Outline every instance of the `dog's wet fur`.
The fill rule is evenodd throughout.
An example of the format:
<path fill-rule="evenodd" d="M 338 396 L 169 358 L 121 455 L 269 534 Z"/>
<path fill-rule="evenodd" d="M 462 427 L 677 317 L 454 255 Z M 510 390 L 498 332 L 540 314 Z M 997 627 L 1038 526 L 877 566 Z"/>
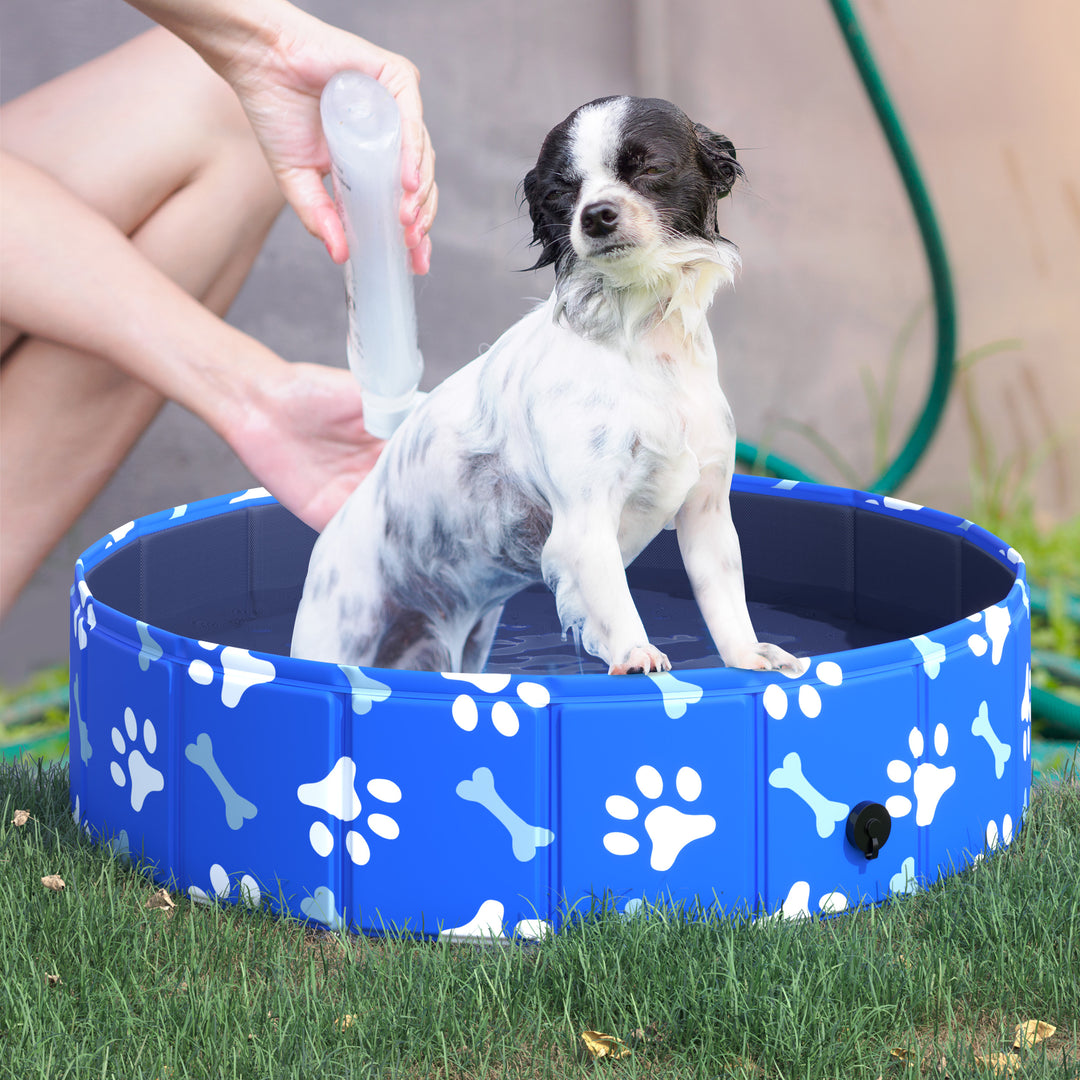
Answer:
<path fill-rule="evenodd" d="M 402 423 L 373 470 L 322 533 L 313 551 L 294 631 L 292 655 L 350 665 L 481 672 L 505 601 L 524 586 L 542 580 L 553 590 L 561 624 L 616 673 L 668 670 L 668 658 L 650 643 L 627 587 L 625 568 L 664 526 L 675 526 L 687 573 L 717 650 L 727 665 L 799 673 L 806 665 L 774 645 L 758 643 L 746 609 L 739 546 L 728 503 L 735 448 L 735 422 L 718 382 L 716 355 L 706 313 L 719 286 L 731 282 L 740 263 L 737 249 L 717 231 L 717 205 L 742 175 L 731 140 L 689 120 L 679 108 L 663 100 L 611 97 L 584 104 L 550 132 L 523 184 L 541 267 L 553 265 L 557 281 L 550 299 L 510 328 L 488 351 L 446 380 Z"/>

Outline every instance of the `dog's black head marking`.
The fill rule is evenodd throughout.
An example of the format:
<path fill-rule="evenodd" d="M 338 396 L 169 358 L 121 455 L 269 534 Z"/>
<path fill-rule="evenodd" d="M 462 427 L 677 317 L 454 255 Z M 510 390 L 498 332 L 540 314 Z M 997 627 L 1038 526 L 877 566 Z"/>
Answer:
<path fill-rule="evenodd" d="M 615 250 L 618 208 L 608 199 L 579 205 L 583 187 L 596 183 L 600 174 L 653 205 L 664 228 L 674 236 L 719 240 L 715 207 L 743 174 L 730 139 L 692 121 L 675 104 L 656 98 L 606 97 L 579 107 L 545 137 L 536 164 L 524 178 L 523 190 L 533 225 L 533 243 L 542 249 L 533 269 L 555 264 L 559 273 L 575 256 L 570 234 L 577 214 L 584 234 L 598 241 L 610 235 Z"/>

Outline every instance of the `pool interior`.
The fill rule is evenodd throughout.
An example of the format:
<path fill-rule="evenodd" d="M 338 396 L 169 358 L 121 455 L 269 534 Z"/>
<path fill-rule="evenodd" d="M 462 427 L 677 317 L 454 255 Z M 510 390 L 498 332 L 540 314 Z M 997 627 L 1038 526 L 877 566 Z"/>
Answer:
<path fill-rule="evenodd" d="M 759 639 L 779 644 L 799 656 L 850 650 L 926 633 L 1001 601 L 1011 589 L 1015 573 L 963 535 L 850 505 L 733 491 L 732 510 L 740 538 L 749 608 Z M 131 617 L 187 638 L 286 655 L 315 532 L 276 504 L 262 504 L 176 525 L 120 545 L 85 573 L 88 587 L 98 600 Z M 662 532 L 627 570 L 631 590 L 651 640 L 667 653 L 676 669 L 722 666 L 713 649 L 681 562 L 675 532 Z M 542 584 L 525 589 L 506 604 L 486 671 L 535 675 L 603 671 L 605 666 L 562 635 L 551 593 Z"/>

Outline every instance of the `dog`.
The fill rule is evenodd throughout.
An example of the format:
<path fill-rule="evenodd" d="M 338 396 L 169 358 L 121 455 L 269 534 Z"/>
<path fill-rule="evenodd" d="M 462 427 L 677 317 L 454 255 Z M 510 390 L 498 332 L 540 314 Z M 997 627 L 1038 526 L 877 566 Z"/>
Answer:
<path fill-rule="evenodd" d="M 717 205 L 743 174 L 732 141 L 691 120 L 670 102 L 621 96 L 597 99 L 577 109 L 548 134 L 523 187 L 540 255 L 533 269 L 554 265 L 556 283 L 549 299 L 515 324 L 487 351 L 447 379 L 410 414 L 388 443 L 376 466 L 321 534 L 313 550 L 294 629 L 292 655 L 350 665 L 456 672 L 482 671 L 506 599 L 541 579 L 553 592 L 561 625 L 615 674 L 670 671 L 669 658 L 650 642 L 627 585 L 625 568 L 664 527 L 674 527 L 694 594 L 719 655 L 727 666 L 800 674 L 806 664 L 773 644 L 758 642 L 746 607 L 739 542 L 728 505 L 735 450 L 735 422 L 718 380 L 716 353 L 706 315 L 717 288 L 732 281 L 741 261 L 736 247 L 718 232 Z"/>

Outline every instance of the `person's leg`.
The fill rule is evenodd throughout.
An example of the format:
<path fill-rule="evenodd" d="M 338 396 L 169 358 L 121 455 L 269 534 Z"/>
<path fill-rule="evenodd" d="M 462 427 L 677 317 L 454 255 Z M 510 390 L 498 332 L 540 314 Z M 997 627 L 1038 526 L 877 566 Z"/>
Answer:
<path fill-rule="evenodd" d="M 4 148 L 46 172 L 129 235 L 137 250 L 215 312 L 223 315 L 235 297 L 283 201 L 232 91 L 185 45 L 158 29 L 3 106 L 1 136 Z M 64 348 L 42 338 L 20 337 L 18 327 L 3 326 L 0 388 L 0 613 L 7 611 L 42 560 L 108 480 L 160 408 L 160 395 L 101 358 Z"/>

